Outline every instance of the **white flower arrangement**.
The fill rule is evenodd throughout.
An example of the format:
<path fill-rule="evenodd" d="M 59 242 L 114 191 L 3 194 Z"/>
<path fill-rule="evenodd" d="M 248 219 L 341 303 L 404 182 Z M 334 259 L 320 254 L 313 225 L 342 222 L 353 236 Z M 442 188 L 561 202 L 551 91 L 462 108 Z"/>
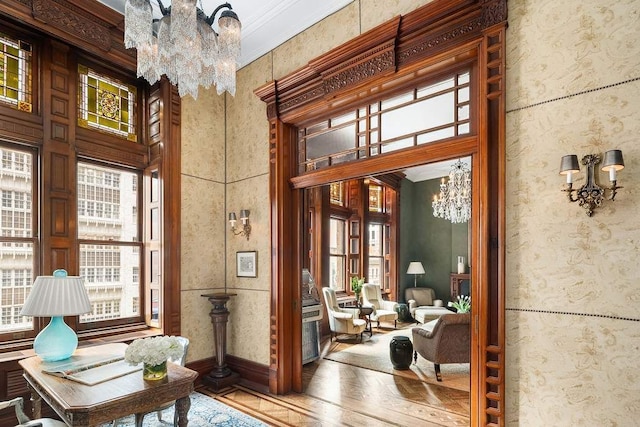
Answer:
<path fill-rule="evenodd" d="M 465 295 L 459 296 L 461 295 L 457 296 L 457 300 L 453 302 L 452 301 L 448 302 L 448 306 L 450 307 L 454 307 L 457 311 L 459 313 L 466 313 L 470 311 L 471 307 L 471 300 L 470 296 Z"/>
<path fill-rule="evenodd" d="M 183 352 L 182 346 L 175 336 L 158 336 L 134 340 L 127 348 L 125 352 L 125 361 L 132 365 L 142 363 L 153 366 L 159 365 L 165 362 L 169 359 L 176 359 L 182 356 Z"/>

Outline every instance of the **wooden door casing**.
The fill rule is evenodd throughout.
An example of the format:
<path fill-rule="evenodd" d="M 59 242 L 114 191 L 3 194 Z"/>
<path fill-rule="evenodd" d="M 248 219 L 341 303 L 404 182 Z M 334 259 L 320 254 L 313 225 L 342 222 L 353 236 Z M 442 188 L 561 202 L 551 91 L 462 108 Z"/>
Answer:
<path fill-rule="evenodd" d="M 471 233 L 472 281 L 472 300 L 477 301 L 472 310 L 471 425 L 503 426 L 504 422 L 504 172 L 505 159 L 504 57 L 507 11 L 506 0 L 436 0 L 406 15 L 392 19 L 316 59 L 301 69 L 259 88 L 255 92 L 267 105 L 267 116 L 270 128 L 270 184 L 272 236 L 272 271 L 270 389 L 274 394 L 301 390 L 300 335 L 295 329 L 301 324 L 300 297 L 297 273 L 302 257 L 299 234 L 305 213 L 299 201 L 305 188 L 342 180 L 393 171 L 422 164 L 471 155 L 473 190 Z M 389 96 L 463 66 L 471 68 L 477 108 L 471 113 L 475 127 L 471 134 L 298 175 L 295 148 L 297 127 L 312 120 L 334 114 L 384 96 Z"/>

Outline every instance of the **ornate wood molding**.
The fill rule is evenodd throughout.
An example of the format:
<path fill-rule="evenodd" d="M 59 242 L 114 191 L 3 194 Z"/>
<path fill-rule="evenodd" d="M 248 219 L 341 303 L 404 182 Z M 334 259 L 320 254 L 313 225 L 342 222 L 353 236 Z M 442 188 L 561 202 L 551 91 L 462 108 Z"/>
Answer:
<path fill-rule="evenodd" d="M 398 62 L 399 66 L 403 66 L 411 62 L 422 60 L 426 55 L 431 55 L 437 51 L 441 51 L 446 49 L 446 47 L 458 42 L 462 38 L 467 37 L 471 38 L 478 35 L 483 27 L 483 22 L 481 18 L 474 18 L 446 31 L 442 31 L 428 38 L 416 41 L 414 44 L 406 46 L 399 50 L 398 55 Z"/>
<path fill-rule="evenodd" d="M 482 22 L 484 28 L 488 28 L 496 24 L 506 21 L 507 17 L 507 6 L 506 1 L 498 0 L 485 0 L 482 10 Z"/>
<path fill-rule="evenodd" d="M 82 2 L 67 0 L 1 0 L 0 5 L 0 15 L 5 15 L 13 18 L 20 22 L 44 32 L 107 61 L 113 63 L 130 72 L 136 72 L 136 49 L 125 49 L 123 39 L 124 17 L 116 11 L 96 1 L 86 1 Z"/>
<path fill-rule="evenodd" d="M 365 60 L 361 61 L 357 59 L 354 64 L 347 68 L 343 67 L 337 67 L 342 70 L 322 73 L 324 95 L 330 95 L 344 88 L 358 85 L 366 82 L 371 79 L 387 73 L 391 73 L 395 71 L 395 55 L 393 50 L 394 44 L 392 40 L 388 45 L 380 47 L 380 51 L 377 55 L 369 57 L 369 53 L 362 55 Z"/>
<path fill-rule="evenodd" d="M 109 51 L 111 46 L 110 33 L 106 28 L 95 22 L 81 15 L 77 10 L 66 3 L 48 0 L 33 0 L 32 7 L 33 17 L 48 24 L 91 42 L 105 51 Z"/>
<path fill-rule="evenodd" d="M 310 108 L 349 93 L 368 82 L 383 76 L 392 74 L 468 41 L 479 40 L 484 29 L 505 21 L 507 12 L 506 0 L 440 0 L 428 4 L 404 16 L 395 18 L 357 37 L 322 56 L 311 61 L 307 65 L 275 82 L 270 83 L 256 90 L 256 94 L 264 101 L 268 99 L 275 100 L 275 107 L 269 106 L 268 118 L 281 117 L 304 106 Z"/>

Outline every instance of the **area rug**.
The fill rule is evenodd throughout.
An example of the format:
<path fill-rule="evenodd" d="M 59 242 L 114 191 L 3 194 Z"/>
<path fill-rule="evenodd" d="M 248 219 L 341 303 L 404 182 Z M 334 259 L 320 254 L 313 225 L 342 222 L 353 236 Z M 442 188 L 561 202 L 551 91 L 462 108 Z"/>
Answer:
<path fill-rule="evenodd" d="M 188 423 L 189 427 L 231 426 L 236 427 L 260 427 L 268 425 L 256 419 L 201 393 L 195 392 L 190 395 L 191 405 L 188 414 Z M 162 412 L 162 422 L 158 421 L 157 413 L 153 412 L 148 414 L 144 417 L 143 427 L 165 427 L 173 425 L 173 418 L 174 410 L 173 407 Z M 135 427 L 135 420 L 134 415 L 118 420 L 118 427 Z"/>
<path fill-rule="evenodd" d="M 338 343 L 334 341 L 329 350 L 324 356 L 325 359 L 373 370 L 414 379 L 433 384 L 463 391 L 470 391 L 470 364 L 441 364 L 442 382 L 438 382 L 436 378 L 433 364 L 419 355 L 417 363 L 412 363 L 409 370 L 398 370 L 394 369 L 389 356 L 389 347 L 391 339 L 396 336 L 407 336 L 412 340 L 411 326 L 404 329 L 392 330 L 382 332 L 374 328 L 373 336 L 369 337 L 365 333 L 363 342 L 352 340 Z"/>

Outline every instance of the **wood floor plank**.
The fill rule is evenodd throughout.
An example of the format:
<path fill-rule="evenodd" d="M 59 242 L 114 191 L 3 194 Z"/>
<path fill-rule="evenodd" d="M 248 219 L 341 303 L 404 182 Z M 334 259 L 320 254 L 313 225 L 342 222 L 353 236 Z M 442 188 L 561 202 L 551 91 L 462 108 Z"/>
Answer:
<path fill-rule="evenodd" d="M 469 393 L 442 385 L 428 383 L 415 379 L 362 368 L 322 358 L 304 366 L 303 371 L 304 393 L 290 393 L 282 396 L 262 393 L 240 386 L 233 386 L 217 393 L 205 388 L 199 391 L 203 392 L 222 402 L 273 426 L 329 427 L 340 426 L 414 426 L 437 427 L 470 426 L 470 408 Z"/>

